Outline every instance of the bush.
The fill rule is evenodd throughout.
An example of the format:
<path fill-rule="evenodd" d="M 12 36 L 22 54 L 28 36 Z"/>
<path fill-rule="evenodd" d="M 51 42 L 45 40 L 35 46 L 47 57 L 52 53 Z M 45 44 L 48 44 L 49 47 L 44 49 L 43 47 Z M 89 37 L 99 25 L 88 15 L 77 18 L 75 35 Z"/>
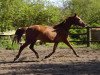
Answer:
<path fill-rule="evenodd" d="M 8 50 L 13 50 L 18 49 L 19 45 L 18 47 L 18 44 L 14 44 L 12 47 L 12 40 L 11 42 L 10 38 L 6 37 L 0 37 L 0 41 L 1 39 L 0 43 L 0 47 L 3 48 L 7 49 Z"/>

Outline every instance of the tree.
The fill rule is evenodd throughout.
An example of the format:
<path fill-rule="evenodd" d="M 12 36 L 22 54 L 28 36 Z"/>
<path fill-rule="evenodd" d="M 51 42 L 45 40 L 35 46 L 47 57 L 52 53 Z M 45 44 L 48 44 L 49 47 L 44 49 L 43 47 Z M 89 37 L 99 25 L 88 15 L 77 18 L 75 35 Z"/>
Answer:
<path fill-rule="evenodd" d="M 0 18 L 0 30 L 1 28 L 0 32 L 1 31 L 9 30 L 13 28 L 13 22 L 17 19 L 21 19 L 25 11 L 24 12 L 24 8 L 26 11 L 26 7 L 25 3 L 21 0 L 0 0 L 0 5 L 1 3 L 0 8 L 0 15 L 1 13 Z"/>
<path fill-rule="evenodd" d="M 100 10 L 100 3 L 99 5 L 100 1 L 100 0 L 68 0 L 70 1 L 64 0 L 63 4 L 64 2 L 63 6 L 64 4 L 64 10 L 67 11 L 69 11 L 69 13 L 74 14 L 72 13 L 77 13 L 81 18 L 82 16 L 82 18 L 86 23 L 92 25 L 90 26 L 94 26 L 92 24 L 96 23 L 97 24 L 99 25 L 100 23 L 100 14 L 99 16 Z M 67 12 L 66 12 L 66 13 L 67 13 Z"/>
<path fill-rule="evenodd" d="M 47 1 L 45 0 L 0 0 L 0 10 L 1 8 L 0 12 L 1 16 L 0 14 L 0 29 L 1 29 L 0 31 L 4 31 L 14 29 L 12 28 L 17 28 L 25 26 L 29 26 L 33 24 L 33 25 L 36 24 L 47 24 L 52 25 L 60 21 L 62 15 L 61 12 L 60 8 L 57 7 L 52 5 L 48 0 Z"/>

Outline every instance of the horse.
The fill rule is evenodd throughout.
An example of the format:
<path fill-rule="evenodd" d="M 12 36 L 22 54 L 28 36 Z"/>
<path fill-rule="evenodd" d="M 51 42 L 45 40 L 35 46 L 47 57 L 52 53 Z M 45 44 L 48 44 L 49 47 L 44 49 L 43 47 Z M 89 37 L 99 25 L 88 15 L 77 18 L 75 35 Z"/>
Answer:
<path fill-rule="evenodd" d="M 58 43 L 62 42 L 64 43 L 71 48 L 71 49 L 76 56 L 77 57 L 79 57 L 79 55 L 77 55 L 76 51 L 75 51 L 69 42 L 67 38 L 68 38 L 69 32 L 69 30 L 72 25 L 77 26 L 86 27 L 86 25 L 82 19 L 76 14 L 67 18 L 62 22 L 57 25 L 53 26 L 54 27 L 39 25 L 34 25 L 24 28 L 20 28 L 16 31 L 14 39 L 15 37 L 18 43 L 19 42 L 23 34 L 25 33 L 25 38 L 26 36 L 25 43 L 22 45 L 21 45 L 18 53 L 14 59 L 13 62 L 17 60 L 19 57 L 24 48 L 28 46 L 29 45 L 30 45 L 29 48 L 34 52 L 36 57 L 39 58 L 39 56 L 35 49 L 34 50 L 34 46 L 37 40 L 39 40 L 43 42 L 54 43 L 53 50 L 51 53 L 46 56 L 45 57 L 44 59 L 48 58 L 53 54 L 54 54 L 56 49 L 58 45 Z"/>

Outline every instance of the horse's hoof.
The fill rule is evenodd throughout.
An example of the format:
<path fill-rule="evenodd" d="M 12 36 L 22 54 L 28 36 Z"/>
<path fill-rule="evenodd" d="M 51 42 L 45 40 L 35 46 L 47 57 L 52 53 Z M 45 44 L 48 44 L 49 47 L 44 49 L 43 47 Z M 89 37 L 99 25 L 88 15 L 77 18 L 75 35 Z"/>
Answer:
<path fill-rule="evenodd" d="M 76 55 L 76 57 L 81 57 L 78 55 Z"/>
<path fill-rule="evenodd" d="M 37 60 L 39 57 L 40 56 L 36 56 Z"/>
<path fill-rule="evenodd" d="M 13 62 L 14 64 L 15 60 L 13 60 Z"/>
<path fill-rule="evenodd" d="M 44 59 L 47 59 L 49 57 L 47 56 L 46 55 Z"/>
<path fill-rule="evenodd" d="M 39 60 L 41 61 L 45 60 L 43 59 Z"/>
<path fill-rule="evenodd" d="M 15 62 L 15 60 L 12 61 Z"/>
<path fill-rule="evenodd" d="M 18 59 L 14 58 L 13 62 L 14 62 Z"/>

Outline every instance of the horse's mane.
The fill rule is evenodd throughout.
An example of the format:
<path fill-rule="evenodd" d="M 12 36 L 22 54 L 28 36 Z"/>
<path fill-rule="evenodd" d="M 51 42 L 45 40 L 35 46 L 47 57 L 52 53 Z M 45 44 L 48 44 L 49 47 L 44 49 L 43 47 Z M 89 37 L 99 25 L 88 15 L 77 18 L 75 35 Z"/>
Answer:
<path fill-rule="evenodd" d="M 52 28 L 57 29 L 64 27 L 65 21 L 65 20 L 59 24 L 54 26 L 54 27 Z"/>

